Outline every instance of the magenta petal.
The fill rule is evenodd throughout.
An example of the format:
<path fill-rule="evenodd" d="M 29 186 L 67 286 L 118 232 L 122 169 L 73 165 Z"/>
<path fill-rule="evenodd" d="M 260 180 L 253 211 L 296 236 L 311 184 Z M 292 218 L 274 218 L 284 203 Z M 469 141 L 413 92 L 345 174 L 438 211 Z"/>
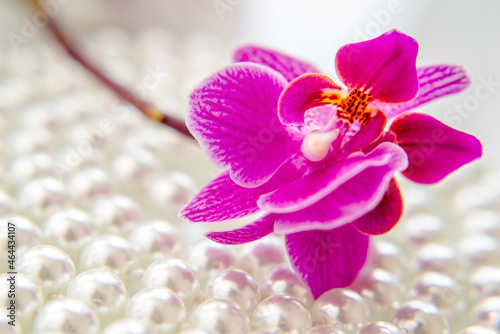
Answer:
<path fill-rule="evenodd" d="M 271 214 L 263 217 L 252 223 L 241 228 L 229 231 L 215 232 L 211 232 L 205 235 L 207 238 L 217 243 L 234 245 L 235 244 L 241 244 L 251 242 L 259 239 L 268 235 L 273 232 L 273 226 L 275 218 L 275 214 Z"/>
<path fill-rule="evenodd" d="M 407 153 L 409 161 L 408 169 L 403 172 L 406 177 L 415 182 L 426 184 L 436 183 L 458 168 L 478 158 L 482 155 L 482 146 L 479 140 L 473 136 L 450 127 L 429 115 L 417 113 L 406 113 L 397 118 L 391 126 L 391 130 L 396 136 L 396 143 L 402 147 Z"/>
<path fill-rule="evenodd" d="M 377 113 L 347 142 L 343 148 L 343 151 L 349 153 L 357 151 L 362 149 L 372 143 L 379 138 L 382 134 L 384 130 L 387 123 L 387 118 L 383 112 L 377 110 Z"/>
<path fill-rule="evenodd" d="M 256 203 L 259 197 L 263 194 L 273 191 L 279 187 L 291 182 L 303 176 L 307 165 L 301 164 L 302 158 L 298 157 L 294 157 L 283 164 L 268 182 L 261 186 L 254 188 L 247 188 L 239 186 L 229 177 L 229 173 L 226 171 L 210 182 L 183 208 L 179 215 L 182 219 L 193 222 L 200 222 L 204 223 L 217 222 L 239 218 L 255 213 L 260 210 Z"/>
<path fill-rule="evenodd" d="M 260 208 L 265 211 L 277 213 L 285 213 L 294 212 L 308 207 L 324 198 L 343 185 L 351 181 L 367 169 L 372 167 L 373 171 L 379 170 L 383 173 L 389 173 L 406 168 L 406 156 L 403 150 L 394 144 L 387 143 L 383 143 L 368 155 L 360 153 L 354 155 L 344 160 L 339 161 L 328 167 L 312 172 L 301 178 L 289 184 L 274 191 L 261 196 L 257 202 Z M 353 198 L 343 197 L 337 206 L 352 204 Z M 353 189 L 360 198 L 366 195 L 361 189 Z M 332 212 L 337 210 L 333 207 Z"/>
<path fill-rule="evenodd" d="M 212 163 L 223 170 L 229 167 L 231 178 L 240 185 L 250 187 L 256 187 L 266 182 L 283 162 L 287 160 L 291 155 L 299 150 L 300 141 L 295 141 L 280 122 L 277 116 L 277 105 L 279 97 L 286 84 L 285 79 L 278 73 L 261 65 L 249 63 L 238 63 L 229 66 L 208 78 L 196 87 L 189 97 L 189 105 L 186 123 L 193 136 L 197 139 L 202 149 Z"/>
<path fill-rule="evenodd" d="M 338 227 L 351 222 L 367 213 L 375 208 L 382 199 L 390 181 L 393 177 L 396 171 L 400 171 L 406 169 L 407 165 L 407 160 L 405 152 L 394 144 L 384 143 L 379 146 L 389 146 L 394 147 L 394 151 L 399 153 L 394 154 L 385 165 L 375 166 L 368 167 L 356 175 L 340 185 L 328 195 L 314 204 L 303 209 L 293 212 L 279 214 L 276 219 L 275 226 L 275 232 L 279 234 L 286 234 L 315 229 L 322 230 L 326 230 Z"/>
<path fill-rule="evenodd" d="M 233 57 L 234 62 L 251 62 L 261 64 L 269 67 L 276 71 L 280 72 L 288 81 L 290 81 L 299 76 L 306 73 L 318 73 L 319 71 L 312 65 L 304 61 L 297 59 L 276 51 L 256 46 L 244 46 L 239 48 L 234 52 Z"/>
<path fill-rule="evenodd" d="M 369 241 L 369 237 L 359 232 L 349 224 L 332 230 L 324 231 L 311 231 L 289 234 L 285 236 L 285 242 L 288 254 L 295 271 L 300 275 L 302 279 L 310 288 L 314 298 L 317 298 L 326 291 L 334 288 L 345 287 L 351 284 L 364 264 L 366 259 Z"/>
<path fill-rule="evenodd" d="M 386 192 L 383 198 L 376 208 L 353 222 L 352 225 L 360 232 L 371 235 L 377 235 L 386 233 L 394 227 L 400 219 L 403 211 L 403 201 L 401 192 L 394 178 L 392 179 Z"/>
<path fill-rule="evenodd" d="M 415 97 L 418 92 L 418 82 L 416 68 L 416 59 L 418 51 L 418 43 L 412 38 L 396 30 L 392 30 L 374 39 L 363 42 L 346 45 L 339 49 L 336 58 L 336 66 L 339 77 L 350 89 L 358 88 L 373 95 L 374 101 L 389 103 L 407 102 Z"/>
<path fill-rule="evenodd" d="M 340 92 L 340 88 L 332 79 L 322 74 L 310 73 L 299 76 L 290 83 L 282 93 L 279 102 L 278 111 L 279 117 L 282 123 L 299 125 L 304 124 L 304 112 L 308 109 L 308 105 L 311 101 L 312 95 L 326 89 Z"/>
<path fill-rule="evenodd" d="M 451 94 L 457 93 L 462 91 L 470 85 L 470 81 L 465 71 L 461 66 L 445 65 L 437 65 L 417 68 L 417 71 L 420 89 L 418 95 L 414 100 L 405 103 L 395 104 L 373 103 L 379 108 L 387 114 L 388 118 L 392 118 L 408 110 L 414 109 L 418 106 L 438 98 Z"/>

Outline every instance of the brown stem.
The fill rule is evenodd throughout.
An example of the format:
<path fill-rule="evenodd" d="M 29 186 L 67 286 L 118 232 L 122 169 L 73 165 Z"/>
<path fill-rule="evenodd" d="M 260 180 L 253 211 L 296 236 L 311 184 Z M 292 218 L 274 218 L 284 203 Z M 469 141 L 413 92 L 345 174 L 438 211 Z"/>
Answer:
<path fill-rule="evenodd" d="M 154 106 L 138 98 L 125 88 L 115 82 L 104 74 L 94 65 L 85 58 L 82 54 L 78 52 L 76 47 L 70 42 L 62 32 L 56 21 L 43 7 L 39 2 L 39 0 L 27 0 L 37 11 L 41 11 L 47 16 L 47 27 L 59 44 L 67 51 L 70 56 L 90 72 L 105 85 L 116 93 L 120 97 L 134 106 L 141 111 L 144 115 L 157 121 L 175 130 L 192 139 L 194 139 L 183 121 L 179 120 L 164 113 Z"/>

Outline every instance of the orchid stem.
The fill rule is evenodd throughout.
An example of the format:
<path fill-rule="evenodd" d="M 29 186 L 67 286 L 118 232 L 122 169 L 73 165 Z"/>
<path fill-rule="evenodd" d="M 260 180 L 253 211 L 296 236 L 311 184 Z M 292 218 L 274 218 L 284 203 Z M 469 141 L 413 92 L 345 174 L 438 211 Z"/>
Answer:
<path fill-rule="evenodd" d="M 27 2 L 37 10 L 43 12 L 47 18 L 47 27 L 57 42 L 66 50 L 69 55 L 91 73 L 105 85 L 117 94 L 119 97 L 133 105 L 146 116 L 169 127 L 190 138 L 194 139 L 183 121 L 168 115 L 161 111 L 153 105 L 138 98 L 125 88 L 112 80 L 81 54 L 62 32 L 61 28 L 56 21 L 45 9 L 38 0 L 27 0 Z"/>

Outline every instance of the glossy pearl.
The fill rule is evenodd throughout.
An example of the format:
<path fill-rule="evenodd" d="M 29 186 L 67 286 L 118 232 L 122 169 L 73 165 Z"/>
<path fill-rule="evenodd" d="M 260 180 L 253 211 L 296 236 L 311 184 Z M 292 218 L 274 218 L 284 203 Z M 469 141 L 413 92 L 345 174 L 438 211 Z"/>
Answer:
<path fill-rule="evenodd" d="M 235 263 L 235 257 L 233 253 L 229 248 L 211 241 L 204 241 L 194 246 L 189 253 L 188 262 L 193 268 L 197 274 L 203 286 L 208 278 L 223 270 L 228 269 Z"/>
<path fill-rule="evenodd" d="M 141 262 L 146 266 L 157 260 L 167 257 L 177 257 L 181 255 L 182 251 L 182 241 L 179 232 L 166 221 L 152 221 L 136 228 L 130 233 L 128 238 L 130 242 L 134 247 L 139 255 Z"/>
<path fill-rule="evenodd" d="M 395 326 L 391 324 L 390 323 L 377 321 L 378 322 L 372 322 L 363 327 L 357 334 L 401 334 L 401 330 L 399 329 Z"/>
<path fill-rule="evenodd" d="M 416 299 L 424 301 L 434 305 L 440 310 L 448 313 L 461 311 L 464 305 L 461 299 L 463 289 L 453 278 L 443 274 L 435 272 L 428 272 L 420 275 L 416 280 L 412 289 L 409 294 L 411 299 Z"/>
<path fill-rule="evenodd" d="M 177 211 L 193 197 L 195 193 L 195 187 L 193 182 L 189 176 L 181 172 L 172 172 L 164 176 L 160 177 L 156 179 L 151 183 L 150 194 L 151 199 L 158 205 L 162 207 L 170 207 Z"/>
<path fill-rule="evenodd" d="M 378 316 L 377 318 L 392 318 L 396 309 L 398 308 L 404 299 L 404 287 L 398 278 L 389 272 L 382 269 L 365 269 L 360 272 L 350 288 L 352 289 L 360 294 L 370 308 L 372 312 L 376 312 Z"/>
<path fill-rule="evenodd" d="M 105 269 L 109 270 L 119 277 L 127 284 L 132 281 L 139 279 L 142 273 L 136 253 L 131 244 L 125 239 L 121 237 L 112 235 L 105 235 L 97 238 L 85 246 L 80 255 L 78 267 L 80 271 L 95 269 Z"/>
<path fill-rule="evenodd" d="M 43 224 L 42 227 L 45 241 L 60 248 L 70 255 L 72 258 L 76 260 L 81 250 L 86 244 L 90 242 L 95 235 L 95 227 L 87 213 L 78 209 L 69 209 L 57 212 L 49 217 Z"/>
<path fill-rule="evenodd" d="M 436 271 L 450 276 L 455 277 L 459 274 L 462 268 L 461 264 L 455 251 L 450 247 L 440 244 L 427 244 L 420 249 L 417 254 L 418 271 Z"/>
<path fill-rule="evenodd" d="M 161 259 L 151 264 L 145 271 L 141 281 L 141 286 L 145 288 L 167 288 L 175 292 L 182 301 L 183 301 L 187 308 L 191 307 L 198 296 L 199 290 L 199 282 L 195 273 L 189 264 L 179 259 L 172 258 L 170 259 Z"/>
<path fill-rule="evenodd" d="M 134 295 L 127 307 L 125 315 L 134 319 L 146 319 L 154 323 L 157 330 L 163 333 L 175 333 L 177 326 L 186 318 L 186 310 L 182 302 L 175 293 L 170 290 L 162 288 L 150 288 L 141 291 Z"/>
<path fill-rule="evenodd" d="M 15 206 L 13 198 L 9 195 L 2 191 L 0 191 L 0 217 L 6 216 L 7 215 L 12 214 L 13 211 Z"/>
<path fill-rule="evenodd" d="M 37 313 L 33 324 L 34 332 L 39 333 L 76 333 L 95 334 L 99 333 L 100 324 L 98 318 L 93 310 L 92 310 L 82 302 L 67 298 L 59 298 L 45 304 Z"/>
<path fill-rule="evenodd" d="M 458 333 L 459 334 L 498 334 L 498 331 L 495 330 L 491 328 L 480 326 L 470 326 L 466 328 L 465 328 Z"/>
<path fill-rule="evenodd" d="M 114 176 L 120 183 L 124 185 L 124 190 L 132 191 L 135 189 L 145 189 L 151 180 L 156 170 L 158 163 L 154 154 L 144 149 L 139 151 L 122 153 L 113 159 L 112 167 Z"/>
<path fill-rule="evenodd" d="M 319 326 L 312 328 L 305 333 L 307 334 L 344 334 L 344 332 L 331 326 L 326 326 L 320 325 L 322 326 Z"/>
<path fill-rule="evenodd" d="M 154 324 L 149 321 L 141 319 L 129 319 L 123 318 L 112 323 L 105 328 L 102 332 L 102 334 L 156 334 Z"/>
<path fill-rule="evenodd" d="M 422 301 L 409 301 L 402 305 L 396 314 L 393 321 L 394 325 L 403 330 L 406 330 L 408 334 L 448 334 L 448 322 L 441 312 L 433 305 Z"/>
<path fill-rule="evenodd" d="M 10 291 L 14 291 L 15 295 L 16 309 L 16 322 L 20 322 L 24 328 L 29 328 L 37 311 L 43 306 L 44 300 L 43 294 L 39 287 L 24 275 L 20 274 L 15 275 L 15 281 L 9 281 L 13 275 L 7 274 L 0 274 L 0 306 L 4 311 L 9 307 L 11 298 L 9 298 Z M 10 283 L 14 282 L 15 287 L 13 290 Z"/>
<path fill-rule="evenodd" d="M 244 246 L 240 253 L 237 263 L 238 268 L 240 268 L 258 279 L 259 279 L 262 272 L 268 267 L 281 264 L 285 262 L 286 256 L 284 252 L 284 246 L 283 242 L 280 238 L 272 236 L 267 236 L 267 237 Z"/>
<path fill-rule="evenodd" d="M 36 178 L 48 176 L 55 176 L 52 158 L 46 153 L 35 152 L 31 154 L 19 156 L 9 165 L 9 176 L 10 174 L 9 182 L 16 186 L 20 185 Z"/>
<path fill-rule="evenodd" d="M 99 200 L 110 196 L 113 192 L 113 188 L 108 177 L 103 170 L 95 167 L 88 167 L 77 171 L 70 174 L 68 178 L 68 189 L 69 195 L 73 202 L 83 208 L 89 208 Z"/>
<path fill-rule="evenodd" d="M 500 266 L 500 246 L 498 240 L 489 235 L 483 234 L 471 234 L 462 239 L 459 245 L 460 252 L 472 266 L 491 265 Z"/>
<path fill-rule="evenodd" d="M 471 288 L 470 295 L 476 300 L 493 296 L 500 296 L 500 267 L 490 266 L 483 266 L 485 267 L 480 267 L 473 272 L 472 273 L 470 278 Z"/>
<path fill-rule="evenodd" d="M 96 223 L 97 228 L 100 233 L 110 233 L 118 235 L 125 235 L 140 224 L 141 219 L 138 205 L 133 201 L 127 197 L 121 196 L 115 196 L 99 200 L 92 209 L 92 216 Z"/>
<path fill-rule="evenodd" d="M 249 332 L 249 321 L 244 311 L 232 301 L 221 299 L 209 299 L 198 305 L 191 314 L 190 319 L 191 324 L 197 328 L 208 331 L 214 334 L 232 333 L 236 334 L 247 333 Z"/>
<path fill-rule="evenodd" d="M 29 182 L 22 186 L 19 191 L 17 197 L 21 208 L 26 214 L 35 219 L 43 219 L 47 217 L 51 214 L 67 206 L 68 202 L 68 198 L 66 194 L 66 190 L 63 184 L 57 179 L 49 177 L 36 179 Z"/>
<path fill-rule="evenodd" d="M 465 234 L 483 233 L 485 234 L 492 235 L 498 238 L 500 237 L 500 215 L 496 212 L 492 210 L 482 209 L 476 209 L 467 213 L 464 218 L 463 225 L 463 229 Z"/>
<path fill-rule="evenodd" d="M 206 288 L 206 294 L 208 298 L 217 298 L 230 300 L 239 305 L 242 309 L 248 313 L 251 312 L 260 301 L 260 291 L 259 287 L 252 277 L 245 272 L 240 270 L 228 269 L 217 274 L 211 277 L 207 283 Z"/>
<path fill-rule="evenodd" d="M 43 292 L 49 299 L 58 294 L 64 289 L 70 280 L 74 277 L 76 272 L 75 267 L 70 257 L 61 250 L 53 246 L 42 245 L 31 248 L 21 254 L 17 261 L 17 271 L 38 282 Z"/>
<path fill-rule="evenodd" d="M 15 247 L 18 256 L 28 249 L 39 244 L 42 238 L 42 233 L 39 227 L 34 224 L 31 220 L 23 216 L 13 215 L 12 216 L 0 218 L 0 228 L 7 233 L 0 233 L 0 252 L 6 253 L 8 244 L 9 236 L 8 232 L 9 222 L 15 225 Z M 5 260 L 4 263 L 0 263 L 0 269 L 4 266 L 6 272 L 7 264 Z M 13 229 L 11 224 L 11 230 Z"/>
<path fill-rule="evenodd" d="M 405 227 L 407 238 L 411 245 L 416 246 L 421 246 L 428 243 L 435 242 L 442 242 L 445 238 L 446 234 L 445 229 L 445 223 L 442 219 L 437 216 L 426 214 L 416 214 L 411 217 L 407 219 Z"/>
<path fill-rule="evenodd" d="M 402 250 L 395 244 L 391 242 L 385 240 L 379 239 L 375 239 L 373 243 L 372 253 L 369 259 L 372 266 L 378 268 L 383 269 L 387 271 L 392 273 L 398 277 L 402 277 L 407 268 L 407 263 Z"/>
<path fill-rule="evenodd" d="M 370 311 L 366 303 L 358 293 L 348 289 L 331 289 L 320 296 L 314 303 L 311 310 L 314 325 L 329 325 L 344 331 L 351 332 L 360 328 L 370 319 Z"/>
<path fill-rule="evenodd" d="M 500 331 L 500 297 L 490 297 L 485 299 L 484 299 L 475 306 L 473 312 L 477 324 L 493 328 Z"/>
<path fill-rule="evenodd" d="M 20 324 L 16 322 L 16 326 L 13 326 L 9 324 L 10 318 L 8 318 L 4 316 L 0 317 L 0 332 L 3 334 L 21 334 L 23 333 L 21 328 L 22 328 Z"/>
<path fill-rule="evenodd" d="M 297 334 L 304 333 L 312 326 L 311 316 L 306 307 L 301 302 L 296 299 L 286 295 L 275 295 L 264 300 L 256 307 L 252 315 L 251 320 L 252 328 L 259 329 L 274 328 L 278 328 L 288 333 L 293 333 Z"/>
<path fill-rule="evenodd" d="M 288 295 L 297 299 L 307 307 L 311 306 L 314 300 L 314 299 L 309 289 L 292 270 L 288 265 L 282 264 L 284 265 L 278 265 L 269 269 L 267 275 L 265 275 L 262 281 L 262 295 L 266 298 L 273 295 L 284 294 Z"/>
<path fill-rule="evenodd" d="M 125 306 L 127 298 L 127 292 L 124 284 L 117 276 L 106 270 L 98 269 L 83 272 L 70 281 L 66 289 L 66 296 L 84 302 L 95 310 L 100 317 L 102 325 L 108 323 L 121 315 Z"/>

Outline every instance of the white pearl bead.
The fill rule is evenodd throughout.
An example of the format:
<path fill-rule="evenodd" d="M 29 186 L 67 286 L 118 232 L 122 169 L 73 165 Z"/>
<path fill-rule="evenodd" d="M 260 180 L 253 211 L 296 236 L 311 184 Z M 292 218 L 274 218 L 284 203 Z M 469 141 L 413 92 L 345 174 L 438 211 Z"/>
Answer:
<path fill-rule="evenodd" d="M 432 243 L 434 244 L 427 244 L 420 249 L 417 254 L 418 269 L 420 272 L 429 271 L 435 271 L 454 277 L 458 275 L 462 268 L 461 264 L 454 249 L 445 245 Z"/>
<path fill-rule="evenodd" d="M 301 302 L 294 298 L 286 295 L 276 295 L 263 300 L 255 309 L 251 318 L 251 324 L 254 329 L 278 328 L 288 333 L 297 333 L 295 334 L 305 333 L 312 325 L 311 316 L 306 308 Z"/>
<path fill-rule="evenodd" d="M 146 319 L 154 323 L 158 331 L 162 333 L 174 333 L 179 324 L 186 319 L 186 310 L 182 302 L 175 293 L 168 289 L 160 288 L 150 288 L 141 291 L 134 295 L 127 306 L 126 313 L 127 316 L 134 319 Z"/>
<path fill-rule="evenodd" d="M 30 328 L 34 316 L 39 309 L 43 306 L 44 298 L 42 292 L 38 286 L 25 276 L 21 274 L 13 275 L 7 274 L 2 274 L 0 277 L 0 305 L 4 311 L 10 306 L 10 300 L 9 295 L 13 293 L 15 296 L 15 313 L 16 323 L 20 322 L 24 328 Z M 12 277 L 14 276 L 14 281 L 9 281 Z"/>
<path fill-rule="evenodd" d="M 273 295 L 286 294 L 299 300 L 307 307 L 311 306 L 314 300 L 313 296 L 309 289 L 292 270 L 288 265 L 284 264 L 269 268 L 267 275 L 264 276 L 262 287 L 262 296 L 266 298 Z"/>
<path fill-rule="evenodd" d="M 284 334 L 285 332 L 278 328 L 273 328 L 275 329 L 271 329 L 257 330 L 250 332 L 253 334 Z M 342 334 L 344 333 L 340 333 L 338 334 Z"/>
<path fill-rule="evenodd" d="M 92 240 L 95 235 L 95 227 L 87 213 L 77 209 L 69 209 L 57 212 L 51 216 L 43 223 L 42 227 L 44 238 L 47 242 L 60 248 L 66 252 L 75 260 L 77 260 L 80 252 L 83 247 Z"/>
<path fill-rule="evenodd" d="M 149 151 L 143 149 L 139 151 L 122 153 L 114 158 L 112 165 L 113 174 L 116 180 L 122 185 L 124 190 L 132 192 L 137 189 L 145 190 L 157 168 L 155 168 L 158 164 L 156 157 Z"/>
<path fill-rule="evenodd" d="M 251 312 L 260 301 L 260 291 L 259 287 L 252 277 L 245 272 L 240 270 L 228 269 L 217 274 L 211 277 L 207 283 L 206 292 L 208 298 L 215 298 L 231 300 L 239 305 L 242 309 L 248 313 Z"/>
<path fill-rule="evenodd" d="M 420 275 L 416 280 L 412 289 L 409 294 L 411 299 L 416 299 L 424 301 L 434 305 L 443 312 L 450 313 L 462 311 L 464 305 L 461 299 L 463 290 L 453 278 L 443 274 L 435 272 L 428 272 Z"/>
<path fill-rule="evenodd" d="M 375 321 L 377 322 L 372 322 L 363 327 L 357 334 L 400 334 L 402 333 L 400 329 L 389 323 L 385 322 Z"/>
<path fill-rule="evenodd" d="M 107 197 L 111 195 L 113 191 L 107 175 L 101 169 L 94 167 L 90 167 L 76 171 L 70 174 L 68 178 L 68 189 L 69 195 L 73 202 L 83 208 L 89 208 L 99 200 Z"/>
<path fill-rule="evenodd" d="M 196 275 L 189 264 L 179 259 L 172 258 L 170 259 L 161 259 L 151 264 L 145 271 L 141 281 L 141 285 L 146 288 L 167 288 L 175 292 L 188 308 L 190 308 L 197 297 L 199 292 L 199 283 Z"/>
<path fill-rule="evenodd" d="M 136 253 L 130 243 L 125 239 L 121 237 L 112 235 L 105 235 L 97 238 L 85 246 L 81 253 L 79 261 L 79 270 L 83 271 L 91 269 L 108 269 L 123 280 L 127 284 L 132 281 L 139 279 L 142 273 Z"/>
<path fill-rule="evenodd" d="M 23 127 L 11 133 L 6 142 L 7 153 L 11 156 L 15 156 L 37 152 L 49 152 L 52 140 L 52 134 L 46 129 L 38 127 Z"/>
<path fill-rule="evenodd" d="M 285 262 L 286 256 L 284 250 L 284 246 L 283 242 L 280 238 L 272 236 L 267 236 L 267 237 L 245 245 L 239 253 L 239 258 L 236 266 L 247 272 L 257 279 L 261 279 L 262 271 L 271 266 L 281 264 Z"/>
<path fill-rule="evenodd" d="M 380 239 L 375 239 L 372 244 L 373 246 L 372 251 L 369 258 L 370 264 L 374 267 L 386 270 L 386 271 L 390 272 L 398 277 L 402 277 L 407 270 L 407 261 L 404 256 L 402 251 L 396 244 Z"/>
<path fill-rule="evenodd" d="M 0 318 L 0 332 L 3 334 L 21 334 L 23 333 L 21 327 L 21 326 L 16 320 L 15 326 L 12 326 L 12 325 L 8 323 L 11 319 L 7 317 L 3 316 L 1 317 Z"/>
<path fill-rule="evenodd" d="M 149 321 L 141 319 L 129 319 L 123 318 L 116 321 L 107 326 L 103 331 L 102 334 L 155 334 L 155 326 Z"/>
<path fill-rule="evenodd" d="M 481 209 L 476 209 L 467 213 L 464 219 L 463 224 L 464 234 L 478 233 L 482 233 L 494 236 L 500 239 L 500 215 L 496 212 L 491 210 Z"/>
<path fill-rule="evenodd" d="M 74 277 L 76 272 L 75 267 L 70 257 L 60 249 L 53 246 L 42 245 L 36 246 L 25 251 L 17 260 L 17 268 L 18 272 L 24 274 L 39 283 L 44 295 L 50 299 L 55 295 L 59 294 L 66 286 L 70 280 Z"/>
<path fill-rule="evenodd" d="M 459 334 L 498 334 L 498 331 L 495 330 L 491 328 L 480 326 L 470 326 L 466 328 L 465 328 L 458 333 Z"/>
<path fill-rule="evenodd" d="M 360 328 L 370 319 L 370 310 L 359 294 L 350 289 L 332 289 L 322 294 L 314 303 L 311 311 L 314 323 L 314 325 L 330 325 L 344 331 L 351 332 Z"/>
<path fill-rule="evenodd" d="M 167 222 L 158 220 L 147 223 L 136 228 L 130 233 L 128 238 L 130 242 L 135 248 L 143 265 L 146 266 L 157 260 L 167 257 L 179 257 L 182 253 L 182 241 L 179 232 Z"/>
<path fill-rule="evenodd" d="M 68 199 L 64 185 L 59 180 L 49 177 L 42 178 L 33 180 L 27 183 L 19 190 L 17 198 L 20 204 L 20 208 L 30 216 L 36 219 L 43 219 L 55 212 L 66 207 L 68 203 Z"/>
<path fill-rule="evenodd" d="M 190 177 L 181 172 L 172 172 L 164 176 L 157 178 L 151 182 L 150 193 L 150 197 L 154 203 L 163 208 L 169 208 L 178 211 L 195 195 L 195 188 L 194 183 Z"/>
<path fill-rule="evenodd" d="M 100 233 L 108 233 L 120 235 L 127 235 L 131 230 L 139 225 L 141 220 L 139 208 L 137 204 L 128 197 L 120 196 L 113 196 L 108 198 L 102 199 L 97 202 L 92 209 L 92 216 Z"/>
<path fill-rule="evenodd" d="M 476 323 L 484 326 L 493 328 L 500 331 L 500 297 L 495 296 L 484 299 L 480 302 L 474 307 L 473 314 L 475 315 Z"/>
<path fill-rule="evenodd" d="M 470 277 L 470 281 L 472 289 L 470 291 L 471 296 L 476 300 L 493 296 L 500 296 L 500 267 L 484 266 L 485 267 L 480 267 L 473 272 Z"/>
<path fill-rule="evenodd" d="M 8 251 L 8 241 L 14 238 L 15 244 L 15 250 L 18 256 L 28 249 L 39 244 L 42 237 L 42 233 L 38 226 L 34 225 L 32 221 L 25 217 L 17 215 L 5 217 L 0 218 L 0 227 L 1 231 L 5 231 L 5 233 L 0 233 L 0 251 L 2 255 Z M 7 262 L 3 260 L 3 264 L 0 260 L 0 270 L 5 267 L 5 271 L 11 271 L 7 269 Z M 15 232 L 15 236 L 10 238 L 8 233 L 10 221 L 10 228 L 11 232 Z M 11 227 L 13 223 L 16 227 Z"/>
<path fill-rule="evenodd" d="M 446 236 L 444 220 L 434 215 L 419 213 L 421 214 L 416 214 L 405 221 L 405 227 L 407 238 L 411 245 L 418 246 L 433 242 L 442 242 Z"/>
<path fill-rule="evenodd" d="M 211 241 L 206 240 L 206 241 L 201 242 L 191 248 L 188 259 L 189 264 L 191 264 L 198 276 L 203 286 L 207 279 L 219 272 L 229 268 L 235 264 L 235 256 L 229 247 L 221 245 Z"/>
<path fill-rule="evenodd" d="M 16 186 L 16 187 L 36 178 L 47 176 L 56 176 L 53 167 L 53 161 L 51 157 L 45 153 L 37 152 L 20 156 L 13 160 L 9 167 L 9 182 Z"/>
<path fill-rule="evenodd" d="M 66 289 L 66 296 L 84 302 L 89 306 L 95 310 L 100 317 L 101 323 L 103 326 L 121 316 L 126 304 L 127 296 L 127 292 L 124 284 L 117 276 L 106 270 L 100 269 L 96 269 L 83 272 L 70 281 Z"/>
<path fill-rule="evenodd" d="M 26 106 L 19 111 L 21 122 L 23 125 L 28 126 L 39 128 L 44 128 L 53 131 L 57 129 L 60 124 L 60 120 L 59 115 L 62 113 L 59 106 L 55 103 L 50 101 L 37 101 Z"/>
<path fill-rule="evenodd" d="M 89 308 L 81 301 L 65 298 L 59 298 L 49 302 L 38 311 L 33 324 L 34 332 L 39 333 L 67 333 L 90 334 L 98 334 L 100 326 L 99 320 L 94 311 Z"/>
<path fill-rule="evenodd" d="M 305 333 L 307 334 L 344 334 L 344 332 L 331 326 L 325 326 L 322 325 L 312 328 Z"/>
<path fill-rule="evenodd" d="M 389 272 L 382 269 L 369 269 L 367 268 L 359 273 L 358 276 L 351 286 L 352 289 L 360 294 L 370 308 L 372 312 L 377 314 L 377 319 L 388 319 L 392 318 L 396 309 L 398 309 L 404 298 L 404 287 L 398 278 Z"/>
<path fill-rule="evenodd" d="M 2 217 L 11 214 L 14 210 L 15 205 L 12 197 L 2 191 L 0 191 L 0 217 Z"/>
<path fill-rule="evenodd" d="M 460 252 L 468 261 L 471 266 L 492 265 L 500 266 L 500 248 L 499 241 L 490 235 L 482 234 L 473 234 L 467 236 L 460 241 L 459 248 Z"/>
<path fill-rule="evenodd" d="M 406 330 L 408 334 L 448 334 L 448 323 L 446 319 L 436 307 L 430 304 L 420 301 L 409 301 L 402 305 L 396 314 L 393 323 L 402 330 Z"/>
<path fill-rule="evenodd" d="M 214 334 L 232 333 L 236 334 L 243 333 L 248 333 L 249 329 L 249 321 L 244 311 L 234 303 L 228 300 L 220 299 L 209 299 L 197 306 L 190 316 L 190 322 L 196 327 L 200 329 L 206 330 Z"/>

